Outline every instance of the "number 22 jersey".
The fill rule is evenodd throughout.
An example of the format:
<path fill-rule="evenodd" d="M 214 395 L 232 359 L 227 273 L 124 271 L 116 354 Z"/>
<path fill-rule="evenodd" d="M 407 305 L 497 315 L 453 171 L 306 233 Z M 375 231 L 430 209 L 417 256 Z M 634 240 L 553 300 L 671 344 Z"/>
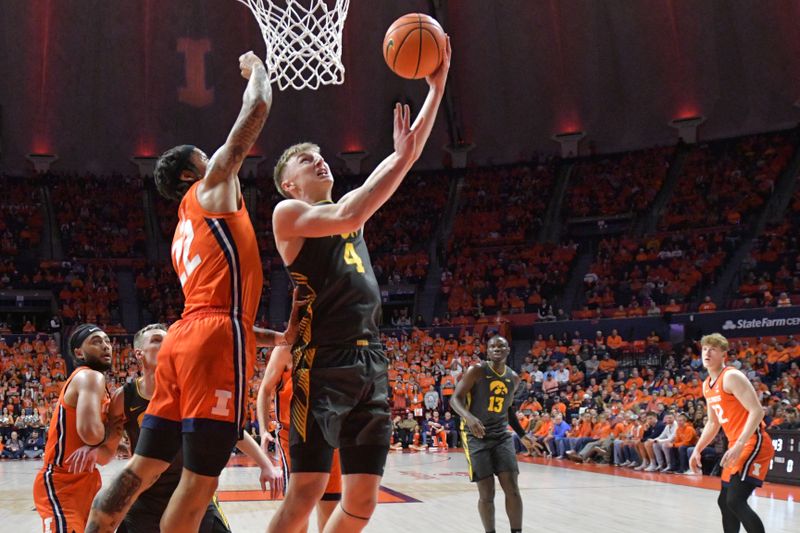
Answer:
<path fill-rule="evenodd" d="M 181 283 L 185 298 L 183 318 L 200 311 L 221 311 L 231 314 L 232 318 L 242 320 L 245 326 L 252 326 L 258 309 L 263 283 L 263 272 L 255 233 L 243 199 L 242 205 L 237 211 L 229 213 L 212 213 L 203 208 L 197 198 L 197 190 L 200 182 L 196 182 L 185 194 L 178 212 L 179 220 L 172 243 L 172 263 Z"/>

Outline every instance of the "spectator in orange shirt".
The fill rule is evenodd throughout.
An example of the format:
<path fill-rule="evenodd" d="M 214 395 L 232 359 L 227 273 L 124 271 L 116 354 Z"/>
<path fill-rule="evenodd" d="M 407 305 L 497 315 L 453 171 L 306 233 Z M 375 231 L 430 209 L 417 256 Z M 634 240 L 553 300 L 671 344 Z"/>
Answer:
<path fill-rule="evenodd" d="M 606 343 L 608 347 L 612 354 L 618 354 L 618 353 L 625 343 L 621 337 L 616 329 L 613 329 L 611 335 L 608 336 Z"/>
<path fill-rule="evenodd" d="M 612 375 L 617 366 L 617 361 L 611 358 L 609 354 L 605 354 L 602 360 L 599 365 L 599 376 L 601 380 L 608 376 Z"/>
<path fill-rule="evenodd" d="M 566 456 L 571 460 L 581 463 L 586 462 L 591 457 L 598 453 L 608 456 L 613 440 L 611 433 L 612 429 L 606 413 L 600 413 L 597 417 L 597 421 L 594 425 L 590 437 L 578 451 L 567 451 Z"/>
<path fill-rule="evenodd" d="M 547 395 L 552 394 L 558 391 L 559 385 L 552 371 L 547 372 L 547 376 L 542 386 L 543 388 L 543 392 Z"/>
<path fill-rule="evenodd" d="M 540 402 L 533 397 L 530 397 L 521 404 L 520 409 L 521 411 L 525 411 L 529 410 L 533 412 L 540 412 L 542 409 Z"/>
<path fill-rule="evenodd" d="M 711 301 L 711 296 L 706 296 L 703 303 L 699 307 L 699 312 L 711 312 L 716 311 L 717 307 L 715 303 Z"/>
<path fill-rule="evenodd" d="M 442 376 L 440 384 L 440 388 L 442 397 L 442 405 L 445 412 L 449 412 L 449 403 L 455 389 L 455 380 L 453 376 L 449 373 Z"/>
<path fill-rule="evenodd" d="M 634 368 L 631 373 L 630 377 L 628 379 L 625 383 L 625 389 L 629 391 L 632 387 L 640 390 L 643 385 L 644 381 L 639 375 L 638 369 Z"/>
<path fill-rule="evenodd" d="M 593 426 L 591 413 L 588 410 L 583 413 L 579 424 L 573 424 L 571 429 L 568 434 L 567 446 L 565 450 L 565 454 L 568 450 L 577 451 L 581 449 L 587 443 L 592 440 L 591 436 Z M 566 457 L 559 454 L 559 459 L 563 459 Z"/>
<path fill-rule="evenodd" d="M 675 461 L 675 470 L 671 470 L 679 473 L 690 474 L 692 473 L 689 467 L 689 455 L 687 451 L 689 448 L 694 446 L 698 439 L 697 433 L 692 423 L 689 422 L 688 417 L 684 414 L 678 415 L 678 427 L 675 438 L 672 445 L 672 449 L 677 453 L 677 461 Z"/>

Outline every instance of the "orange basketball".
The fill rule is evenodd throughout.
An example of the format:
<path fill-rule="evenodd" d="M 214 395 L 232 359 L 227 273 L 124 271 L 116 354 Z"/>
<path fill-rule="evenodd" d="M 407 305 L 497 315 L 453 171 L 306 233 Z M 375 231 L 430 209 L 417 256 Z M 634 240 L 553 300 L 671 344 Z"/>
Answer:
<path fill-rule="evenodd" d="M 388 29 L 385 36 L 383 46 L 384 59 L 391 70 L 401 77 L 409 79 L 420 79 L 432 74 L 440 64 L 446 49 L 446 38 L 444 30 L 435 19 L 425 14 L 417 13 L 411 13 L 398 18 Z"/>

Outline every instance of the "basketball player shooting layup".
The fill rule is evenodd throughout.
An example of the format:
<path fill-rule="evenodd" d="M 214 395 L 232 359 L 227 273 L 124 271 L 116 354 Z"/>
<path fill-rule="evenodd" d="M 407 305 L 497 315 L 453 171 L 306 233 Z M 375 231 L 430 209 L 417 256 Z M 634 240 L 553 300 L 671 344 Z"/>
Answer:
<path fill-rule="evenodd" d="M 701 338 L 702 361 L 709 374 L 703 384 L 703 393 L 707 403 L 708 421 L 690 459 L 690 466 L 695 472 L 701 468 L 701 453 L 722 428 L 730 445 L 722 459 L 722 486 L 718 499 L 718 504 L 721 510 L 724 533 L 737 533 L 742 525 L 748 533 L 764 533 L 764 527 L 759 517 L 748 504 L 747 500 L 755 488 L 762 485 L 774 454 L 774 448 L 763 421 L 764 410 L 752 385 L 745 375 L 735 368 L 725 366 L 724 362 L 729 346 L 727 339 L 720 334 L 716 333 Z"/>
<path fill-rule="evenodd" d="M 276 187 L 285 198 L 273 211 L 273 227 L 277 248 L 296 285 L 308 302 L 300 328 L 300 341 L 294 346 L 290 441 L 291 477 L 285 500 L 272 519 L 269 532 L 294 533 L 304 526 L 310 513 L 325 491 L 335 447 L 339 450 L 343 482 L 342 499 L 325 527 L 325 532 L 359 532 L 365 527 L 376 506 L 379 486 L 390 442 L 391 424 L 388 402 L 387 360 L 379 340 L 381 300 L 362 231 L 366 222 L 392 195 L 419 156 L 429 136 L 444 92 L 451 56 L 449 42 L 441 64 L 427 79 L 430 91 L 412 128 L 409 107 L 397 105 L 394 111 L 394 152 L 381 162 L 361 187 L 332 203 L 333 175 L 315 144 L 305 143 L 289 147 L 278 160 L 274 175 Z"/>
<path fill-rule="evenodd" d="M 184 465 L 178 485 L 161 519 L 161 530 L 173 533 L 196 532 L 217 487 L 218 477 L 241 435 L 248 384 L 253 372 L 257 337 L 269 337 L 268 343 L 285 342 L 274 332 L 255 331 L 253 326 L 263 284 L 263 275 L 255 234 L 242 198 L 237 172 L 261 131 L 271 107 L 272 94 L 264 64 L 251 51 L 238 58 L 242 76 L 248 80 L 240 113 L 224 145 L 209 160 L 203 152 L 190 145 L 177 146 L 159 157 L 154 175 L 159 193 L 180 202 L 178 223 L 172 245 L 173 265 L 183 287 L 185 305 L 181 320 L 173 325 L 163 343 L 156 372 L 156 387 L 142 423 L 141 432 L 134 456 L 112 483 L 95 498 L 86 532 L 113 532 L 137 496 L 153 484 L 182 448 Z M 281 479 L 280 472 L 270 464 L 272 482 Z"/>

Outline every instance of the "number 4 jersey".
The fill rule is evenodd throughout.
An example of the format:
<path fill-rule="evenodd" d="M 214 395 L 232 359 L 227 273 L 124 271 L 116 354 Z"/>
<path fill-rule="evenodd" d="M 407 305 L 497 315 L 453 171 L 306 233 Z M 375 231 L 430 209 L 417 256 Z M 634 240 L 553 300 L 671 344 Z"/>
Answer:
<path fill-rule="evenodd" d="M 713 382 L 709 376 L 703 383 L 703 393 L 708 406 L 715 414 L 728 440 L 730 448 L 739 439 L 745 427 L 748 416 L 748 411 L 744 406 L 733 394 L 726 392 L 723 388 L 723 379 L 725 374 L 731 371 L 731 367 L 725 367 Z M 747 441 L 741 454 L 737 460 L 723 469 L 722 476 L 723 484 L 727 484 L 733 474 L 741 477 L 742 481 L 748 481 L 759 486 L 763 483 L 769 468 L 769 463 L 774 454 L 771 438 L 766 432 L 766 426 L 762 420 L 759 427 Z"/>
<path fill-rule="evenodd" d="M 294 262 L 287 267 L 294 283 L 299 289 L 299 298 L 309 300 L 301 325 L 301 345 L 314 347 L 318 346 L 353 345 L 358 342 L 366 344 L 379 341 L 379 326 L 381 319 L 381 303 L 380 290 L 372 268 L 362 229 L 357 232 L 320 238 L 307 238 Z"/>

